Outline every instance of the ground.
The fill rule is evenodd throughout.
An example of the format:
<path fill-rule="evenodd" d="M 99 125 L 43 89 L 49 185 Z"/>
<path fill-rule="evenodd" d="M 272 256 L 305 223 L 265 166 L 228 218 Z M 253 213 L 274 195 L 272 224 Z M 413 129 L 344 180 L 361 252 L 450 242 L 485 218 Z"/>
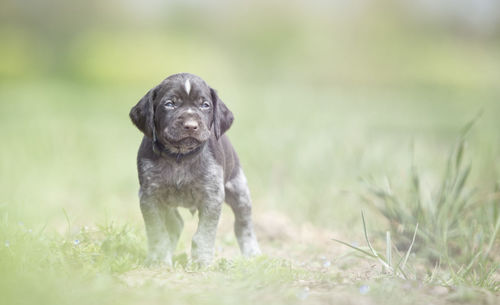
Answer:
<path fill-rule="evenodd" d="M 287 84 L 274 84 L 260 95 L 262 85 L 238 87 L 236 82 L 218 89 L 222 98 L 235 113 L 236 121 L 228 134 L 240 156 L 252 192 L 256 230 L 265 256 L 250 260 L 241 259 L 232 229 L 232 212 L 225 206 L 218 234 L 216 260 L 211 268 L 199 270 L 186 263 L 197 217 L 182 211 L 186 224 L 175 259 L 175 269 L 144 266 L 146 240 L 138 203 L 135 155 L 142 136 L 128 120 L 128 110 L 149 88 L 98 87 L 59 81 L 11 83 L 2 87 L 0 99 L 12 102 L 0 104 L 1 129 L 0 140 L 8 149 L 0 149 L 0 217 L 0 292 L 8 304 L 251 304 L 498 304 L 498 239 L 490 231 L 492 255 L 484 259 L 490 265 L 474 268 L 475 282 L 453 280 L 446 267 L 425 262 L 421 254 L 412 252 L 408 261 L 414 270 L 407 281 L 383 271 L 380 263 L 332 240 L 336 239 L 367 249 L 360 212 L 365 211 L 369 239 L 380 253 L 385 251 L 384 231 L 390 230 L 390 224 L 373 205 L 365 202 L 368 191 L 363 180 L 391 181 L 394 191 L 406 190 L 411 183 L 409 172 L 413 160 L 423 170 L 422 189 L 438 185 L 450 151 L 461 129 L 480 109 L 474 102 L 475 91 L 457 92 L 449 104 L 450 93 L 437 90 L 421 95 L 418 90 L 360 92 L 336 88 L 305 88 L 295 91 Z M 483 96 L 483 116 L 471 133 L 463 159 L 474 164 L 468 188 L 477 190 L 482 203 L 494 206 L 498 192 L 488 193 L 498 179 L 498 103 L 495 96 Z M 464 225 L 462 247 L 487 247 L 477 224 L 487 224 L 495 213 L 481 210 L 480 218 Z M 316 106 L 307 108 L 311 119 L 303 120 L 304 100 Z M 433 276 L 435 268 L 444 271 Z"/>
<path fill-rule="evenodd" d="M 454 15 L 462 5 L 442 6 L 450 15 L 418 12 L 412 1 L 361 1 L 353 5 L 348 1 L 246 1 L 205 2 L 201 1 L 174 1 L 168 6 L 145 5 L 143 1 L 80 1 L 78 6 L 62 0 L 53 0 L 53 5 L 27 5 L 0 0 L 0 264 L 0 304 L 15 304 L 219 304 L 500 304 L 500 86 L 500 29 L 493 24 L 482 31 Z M 137 197 L 136 154 L 142 135 L 129 120 L 129 109 L 166 76 L 186 71 L 203 77 L 236 116 L 228 134 L 238 154 L 252 193 L 256 231 L 265 255 L 251 260 L 241 259 L 233 233 L 231 211 L 225 206 L 217 240 L 217 259 L 208 269 L 193 268 L 187 260 L 197 217 L 183 211 L 186 227 L 175 256 L 175 268 L 145 267 L 146 240 Z M 381 266 L 404 268 L 406 279 Z M 374 260 L 367 239 L 384 259 Z M 466 136 L 461 131 L 473 118 L 477 118 Z M 407 264 L 396 264 L 405 253 L 409 253 Z M 411 240 L 418 223 L 417 239 Z M 469 18 L 475 11 L 463 10 Z M 494 18 L 494 10 L 483 10 Z"/>
<path fill-rule="evenodd" d="M 320 229 L 309 223 L 296 224 L 280 212 L 267 212 L 256 216 L 256 227 L 264 254 L 261 258 L 246 261 L 239 257 L 237 246 L 232 235 L 232 221 L 230 211 L 226 211 L 221 224 L 217 250 L 217 258 L 214 267 L 204 271 L 191 271 L 179 266 L 173 270 L 140 267 L 116 277 L 126 285 L 134 289 L 140 289 L 145 286 L 159 287 L 169 290 L 174 290 L 186 299 L 198 299 L 195 303 L 204 301 L 217 303 L 224 299 L 221 303 L 233 304 L 237 301 L 241 303 L 268 302 L 274 304 L 442 304 L 467 304 L 472 299 L 481 304 L 495 304 L 500 300 L 497 295 L 490 292 L 459 287 L 451 287 L 427 283 L 420 280 L 404 280 L 395 278 L 384 272 L 378 262 L 356 256 L 350 249 L 332 241 L 332 237 L 342 239 L 343 234 Z M 195 222 L 190 220 L 187 232 L 193 232 Z"/>

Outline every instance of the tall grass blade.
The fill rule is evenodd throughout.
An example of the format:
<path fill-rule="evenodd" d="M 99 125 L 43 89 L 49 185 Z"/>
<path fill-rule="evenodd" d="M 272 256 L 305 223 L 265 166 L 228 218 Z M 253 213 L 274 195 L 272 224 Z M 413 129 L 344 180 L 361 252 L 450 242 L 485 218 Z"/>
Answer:
<path fill-rule="evenodd" d="M 69 235 L 71 232 L 71 223 L 67 212 L 63 207 L 62 210 L 66 220 L 68 228 L 67 229 L 67 234 Z"/>
<path fill-rule="evenodd" d="M 462 129 L 460 132 L 460 139 L 463 139 L 468 136 L 472 128 L 479 120 L 482 116 L 484 112 L 482 108 L 476 115 L 475 117 L 468 122 L 466 124 Z"/>
<path fill-rule="evenodd" d="M 498 232 L 500 228 L 500 218 L 497 218 L 496 224 L 487 246 L 485 252 L 484 250 L 483 258 L 486 259 L 490 252 L 497 238 Z"/>
<path fill-rule="evenodd" d="M 366 255 L 370 257 L 376 258 L 373 254 L 360 248 L 345 242 L 334 238 L 330 238 L 334 241 L 349 247 Z"/>
<path fill-rule="evenodd" d="M 387 231 L 386 234 L 386 256 L 387 264 L 392 267 L 392 247 L 390 231 Z"/>
<path fill-rule="evenodd" d="M 419 225 L 417 222 L 413 236 L 412 241 L 405 255 L 404 260 L 401 267 L 403 270 L 405 267 L 412 249 L 415 242 L 415 240 L 418 230 Z"/>
<path fill-rule="evenodd" d="M 468 265 L 464 268 L 462 272 L 462 276 L 463 276 L 467 275 L 476 262 L 477 260 L 480 256 L 482 252 L 483 251 L 478 251 L 470 261 Z"/>
<path fill-rule="evenodd" d="M 382 265 L 382 266 L 386 267 L 389 271 L 393 272 L 393 270 L 391 266 L 390 266 L 380 257 L 372 246 L 368 238 L 366 226 L 366 224 L 363 211 L 361 212 L 363 224 L 363 228 L 366 241 L 370 250 L 373 255 Z"/>

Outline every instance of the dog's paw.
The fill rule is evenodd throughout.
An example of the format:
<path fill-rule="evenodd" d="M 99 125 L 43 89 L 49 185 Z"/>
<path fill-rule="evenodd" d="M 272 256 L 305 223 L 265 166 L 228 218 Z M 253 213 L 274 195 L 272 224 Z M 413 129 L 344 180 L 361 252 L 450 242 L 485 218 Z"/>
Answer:
<path fill-rule="evenodd" d="M 248 257 L 254 257 L 262 255 L 262 253 L 259 247 L 257 247 L 252 249 L 248 252 L 249 253 L 245 255 Z"/>
<path fill-rule="evenodd" d="M 212 254 L 204 253 L 192 253 L 191 258 L 191 265 L 196 267 L 199 268 L 204 268 L 208 267 L 212 264 L 213 260 L 213 256 Z"/>
<path fill-rule="evenodd" d="M 171 256 L 167 255 L 165 255 L 161 256 L 155 253 L 150 253 L 146 259 L 144 263 L 145 266 L 150 267 L 167 267 L 171 268 L 173 265 Z"/>
<path fill-rule="evenodd" d="M 246 257 L 251 257 L 260 256 L 262 253 L 258 244 L 256 240 L 252 240 L 247 243 L 243 244 L 241 248 L 242 255 Z"/>

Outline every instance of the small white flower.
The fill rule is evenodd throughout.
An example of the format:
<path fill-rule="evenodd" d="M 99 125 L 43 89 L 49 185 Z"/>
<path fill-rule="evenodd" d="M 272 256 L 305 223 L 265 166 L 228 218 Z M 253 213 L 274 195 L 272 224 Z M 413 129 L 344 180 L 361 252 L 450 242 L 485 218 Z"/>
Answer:
<path fill-rule="evenodd" d="M 75 245 L 77 245 L 81 242 L 77 239 L 75 239 L 73 243 Z"/>
<path fill-rule="evenodd" d="M 365 294 L 366 294 L 370 291 L 370 287 L 367 285 L 363 285 L 359 288 L 359 292 L 364 295 Z"/>
<path fill-rule="evenodd" d="M 5 247 L 8 247 L 6 248 L 10 247 L 10 243 L 9 240 L 6 240 L 5 243 Z"/>
<path fill-rule="evenodd" d="M 309 291 L 310 291 L 309 287 L 305 287 L 299 291 L 296 295 L 298 299 L 303 300 L 305 300 L 309 295 Z"/>

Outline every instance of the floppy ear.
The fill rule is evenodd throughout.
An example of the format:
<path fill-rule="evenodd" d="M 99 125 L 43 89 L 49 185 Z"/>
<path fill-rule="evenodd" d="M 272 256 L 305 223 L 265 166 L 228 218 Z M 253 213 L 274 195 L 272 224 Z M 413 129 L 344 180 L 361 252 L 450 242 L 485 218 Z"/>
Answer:
<path fill-rule="evenodd" d="M 131 110 L 129 114 L 130 117 L 135 126 L 144 133 L 147 137 L 153 138 L 154 118 L 154 104 L 153 102 L 156 96 L 156 92 L 158 87 L 156 87 L 148 91 L 148 92 Z"/>
<path fill-rule="evenodd" d="M 214 131 L 217 140 L 229 129 L 233 122 L 234 118 L 232 113 L 218 96 L 214 89 L 210 88 L 211 95 L 214 107 L 213 108 L 213 119 L 212 123 L 214 126 Z"/>

